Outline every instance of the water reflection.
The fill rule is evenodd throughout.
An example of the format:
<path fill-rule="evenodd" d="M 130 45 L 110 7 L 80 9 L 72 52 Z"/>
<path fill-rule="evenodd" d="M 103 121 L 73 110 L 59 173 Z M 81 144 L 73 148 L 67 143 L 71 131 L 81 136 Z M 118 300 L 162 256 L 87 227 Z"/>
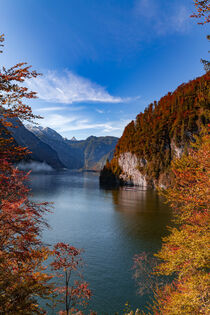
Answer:
<path fill-rule="evenodd" d="M 106 190 L 106 194 L 112 194 L 114 209 L 121 214 L 119 218 L 118 222 L 121 228 L 123 227 L 123 233 L 126 233 L 127 236 L 132 237 L 134 241 L 139 240 L 143 240 L 151 243 L 155 251 L 161 243 L 161 238 L 167 234 L 167 227 L 171 219 L 171 213 L 169 210 L 168 206 L 164 203 L 162 198 L 155 191 L 149 190 L 147 191 L 132 187 L 133 188 L 124 187 L 117 190 Z"/>
<path fill-rule="evenodd" d="M 48 215 L 47 219 L 52 229 L 44 231 L 43 238 L 48 244 L 60 241 L 67 242 L 79 248 L 85 248 L 85 260 L 88 266 L 85 272 L 85 277 L 94 292 L 91 307 L 102 315 L 102 311 L 111 314 L 122 309 L 127 299 L 135 307 L 146 304 L 148 297 L 137 297 L 135 284 L 132 278 L 132 257 L 137 253 L 144 251 L 152 253 L 158 250 L 161 244 L 161 237 L 167 233 L 166 225 L 170 223 L 170 212 L 168 208 L 154 191 L 142 191 L 134 188 L 130 189 L 124 188 L 117 190 L 109 190 L 99 189 L 98 174 L 69 172 L 60 172 L 46 175 L 36 174 L 31 176 L 31 187 L 36 200 L 54 201 L 54 213 Z"/>

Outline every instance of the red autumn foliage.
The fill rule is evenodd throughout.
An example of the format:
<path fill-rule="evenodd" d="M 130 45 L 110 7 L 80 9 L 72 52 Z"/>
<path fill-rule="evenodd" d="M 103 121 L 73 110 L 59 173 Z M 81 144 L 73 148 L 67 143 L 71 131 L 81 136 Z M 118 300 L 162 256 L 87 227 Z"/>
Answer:
<path fill-rule="evenodd" d="M 202 20 L 202 21 L 197 23 L 202 25 L 210 22 L 210 5 L 209 0 L 202 0 L 204 1 L 194 0 L 196 9 L 197 12 L 192 14 L 191 17 L 197 18 Z"/>
<path fill-rule="evenodd" d="M 56 288 L 56 290 L 59 294 L 63 296 L 62 300 L 65 305 L 65 312 L 61 313 L 62 314 L 68 315 L 79 311 L 78 307 L 84 307 L 87 305 L 90 298 L 92 294 L 88 286 L 88 283 L 82 280 L 82 275 L 81 270 L 83 266 L 83 262 L 81 256 L 82 251 L 74 247 L 64 243 L 58 243 L 54 246 L 53 255 L 55 256 L 54 260 L 51 264 L 52 270 L 56 271 L 57 277 L 63 279 L 64 284 Z M 73 275 L 74 281 L 72 278 Z"/>
<path fill-rule="evenodd" d="M 209 121 L 209 112 L 210 96 L 209 92 L 210 84 L 210 71 L 204 75 L 179 86 L 173 93 L 169 93 L 158 101 L 151 104 L 141 113 L 137 115 L 135 121 L 131 121 L 126 127 L 116 146 L 114 157 L 104 168 L 101 173 L 101 182 L 111 182 L 115 176 L 119 179 L 122 171 L 119 166 L 118 161 L 120 155 L 129 152 L 136 155 L 138 159 L 138 169 L 148 180 L 158 183 L 163 175 L 167 178 L 167 184 L 170 184 L 170 175 L 169 171 L 172 161 L 176 155 L 176 151 L 185 152 L 190 146 L 190 144 L 196 134 L 199 134 L 203 126 L 207 125 Z"/>
<path fill-rule="evenodd" d="M 36 203 L 30 200 L 30 191 L 26 184 L 29 173 L 25 174 L 14 167 L 12 163 L 17 160 L 23 158 L 27 152 L 27 148 L 18 147 L 7 128 L 16 127 L 12 124 L 17 119 L 31 121 L 35 118 L 41 118 L 32 113 L 30 106 L 24 104 L 22 99 L 28 99 L 35 98 L 36 94 L 25 87 L 20 85 L 27 79 L 35 78 L 38 74 L 36 71 L 31 71 L 29 66 L 24 63 L 20 63 L 7 70 L 3 66 L 0 70 L 0 314 L 47 314 L 44 310 L 40 308 L 37 302 L 37 297 L 42 298 L 48 298 L 53 295 L 54 287 L 48 281 L 56 276 L 46 273 L 47 265 L 46 261 L 51 255 L 55 255 L 56 259 L 52 264 L 53 269 L 57 271 L 63 268 L 69 276 L 73 270 L 77 271 L 81 263 L 80 256 L 81 251 L 71 246 L 62 243 L 58 243 L 53 251 L 43 244 L 41 238 L 41 231 L 43 226 L 47 226 L 43 216 L 46 212 L 50 211 L 50 204 L 45 202 L 41 203 Z M 71 288 L 71 292 L 68 292 L 68 300 L 71 297 L 70 305 L 75 307 L 79 304 L 85 304 L 90 297 L 91 293 L 86 282 L 77 282 Z M 4 36 L 0 34 L 0 47 L 3 47 Z"/>

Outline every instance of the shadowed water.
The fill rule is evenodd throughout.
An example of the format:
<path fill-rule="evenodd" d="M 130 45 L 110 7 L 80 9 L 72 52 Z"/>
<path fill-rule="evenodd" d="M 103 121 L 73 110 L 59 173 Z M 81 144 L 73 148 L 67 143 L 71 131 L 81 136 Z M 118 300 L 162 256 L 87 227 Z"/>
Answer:
<path fill-rule="evenodd" d="M 87 265 L 85 269 L 85 278 L 89 283 L 94 295 L 90 304 L 90 308 L 95 310 L 100 314 L 113 314 L 117 312 L 121 313 L 127 300 L 132 308 L 145 307 L 149 297 L 136 295 L 136 287 L 132 275 L 133 255 L 144 252 L 153 253 L 161 247 L 161 237 L 167 233 L 166 227 L 170 221 L 170 210 L 161 200 L 155 191 L 144 191 L 133 188 L 124 188 L 117 190 L 104 190 L 99 187 L 98 175 L 94 173 L 58 172 L 60 173 L 36 174 L 31 175 L 31 183 L 34 199 L 41 201 L 54 201 L 54 212 L 47 215 L 47 219 L 52 229 L 43 231 L 43 238 L 46 243 L 67 242 L 72 245 L 85 250 L 84 259 Z"/>

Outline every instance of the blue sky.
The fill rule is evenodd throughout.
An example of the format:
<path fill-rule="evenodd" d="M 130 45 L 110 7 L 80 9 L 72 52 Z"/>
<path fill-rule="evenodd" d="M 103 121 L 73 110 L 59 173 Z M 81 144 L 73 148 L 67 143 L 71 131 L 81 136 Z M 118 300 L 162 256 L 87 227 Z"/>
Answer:
<path fill-rule="evenodd" d="M 29 102 L 35 113 L 41 115 L 45 118 L 40 121 L 41 125 L 51 127 L 67 138 L 74 136 L 78 139 L 83 139 L 91 135 L 101 136 L 106 135 L 120 136 L 126 124 L 131 120 L 151 102 L 172 91 L 180 84 L 203 74 L 204 72 L 199 58 L 208 58 L 207 26 L 197 26 L 197 21 L 189 17 L 194 9 L 193 0 L 17 0 L 1 0 L 0 32 L 5 34 L 5 44 L 4 53 L 0 56 L 2 65 L 9 67 L 20 61 L 26 61 L 44 75 L 27 83 L 30 88 L 38 93 L 39 99 Z"/>

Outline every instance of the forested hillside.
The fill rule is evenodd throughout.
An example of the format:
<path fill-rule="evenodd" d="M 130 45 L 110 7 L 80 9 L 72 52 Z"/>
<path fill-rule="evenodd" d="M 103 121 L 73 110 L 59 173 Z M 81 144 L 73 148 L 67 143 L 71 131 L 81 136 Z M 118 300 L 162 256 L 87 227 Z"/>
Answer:
<path fill-rule="evenodd" d="M 129 123 L 126 128 L 116 147 L 114 157 L 110 163 L 108 162 L 101 174 L 101 183 L 108 183 L 110 178 L 115 177 L 114 182 L 131 183 L 135 184 L 136 180 L 131 177 L 133 176 L 138 177 L 137 171 L 142 178 L 143 186 L 147 185 L 166 184 L 169 180 L 168 173 L 172 159 L 176 156 L 180 156 L 189 147 L 189 142 L 193 140 L 193 134 L 197 134 L 208 121 L 209 117 L 210 93 L 210 71 L 203 76 L 184 84 L 180 85 L 173 93 L 169 93 L 157 102 L 156 101 L 148 106 L 143 113 L 137 115 L 136 120 Z M 131 168 L 124 167 L 130 158 Z"/>

